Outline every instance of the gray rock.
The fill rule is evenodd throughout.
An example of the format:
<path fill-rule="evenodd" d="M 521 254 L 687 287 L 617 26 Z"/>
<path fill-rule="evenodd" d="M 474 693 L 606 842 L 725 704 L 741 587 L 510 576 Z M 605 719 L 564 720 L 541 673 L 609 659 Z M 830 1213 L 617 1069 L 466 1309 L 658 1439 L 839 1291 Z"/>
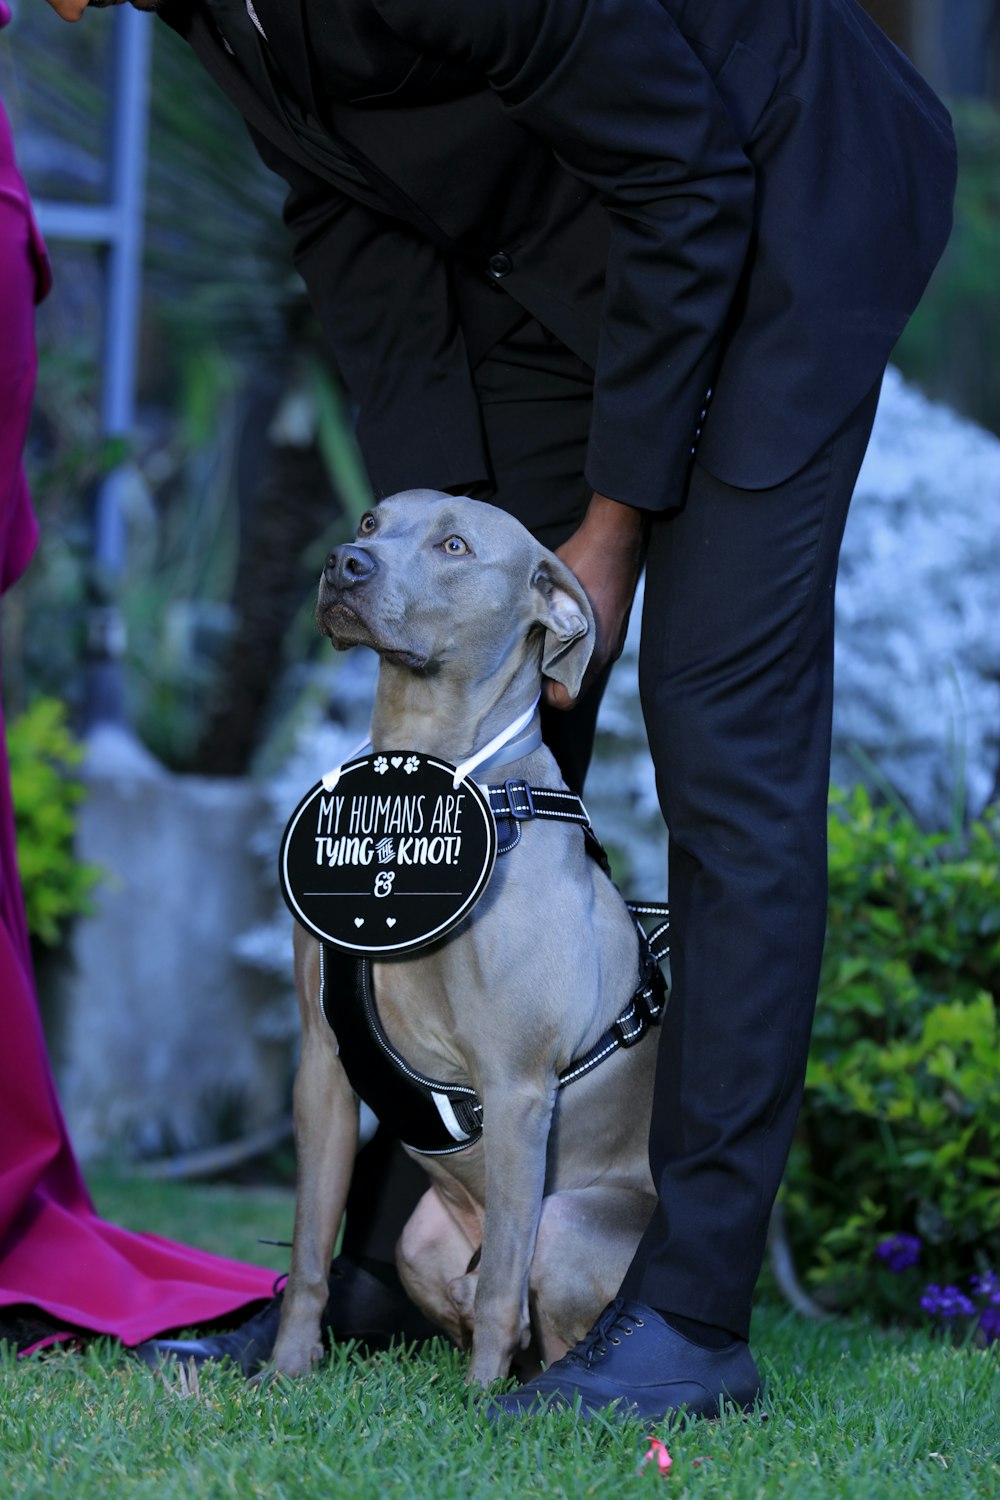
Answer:
<path fill-rule="evenodd" d="M 891 787 L 927 825 L 949 827 L 955 812 L 977 814 L 994 792 L 1000 754 L 1000 440 L 906 385 L 896 370 L 887 371 L 871 444 L 857 484 L 844 542 L 837 596 L 837 652 L 833 780 L 846 786 L 862 779 Z"/>
<path fill-rule="evenodd" d="M 249 781 L 172 776 L 125 731 L 105 725 L 89 739 L 84 772 L 88 793 L 78 824 L 78 853 L 106 872 L 95 894 L 95 913 L 74 925 L 69 962 L 53 974 L 45 996 L 46 1029 L 64 1112 L 77 1152 L 84 1159 L 114 1151 L 127 1156 L 190 1148 L 269 1123 L 284 1111 L 291 1062 L 289 1041 L 261 1023 L 273 1001 L 274 983 L 241 965 L 231 950 L 237 933 L 272 908 L 246 846 L 264 811 L 260 789 Z"/>

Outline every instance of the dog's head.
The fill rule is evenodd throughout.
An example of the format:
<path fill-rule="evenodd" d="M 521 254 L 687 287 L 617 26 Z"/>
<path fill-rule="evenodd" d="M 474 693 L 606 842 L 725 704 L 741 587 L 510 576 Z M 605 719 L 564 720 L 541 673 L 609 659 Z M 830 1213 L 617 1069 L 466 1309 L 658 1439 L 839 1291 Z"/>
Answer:
<path fill-rule="evenodd" d="M 490 504 L 428 490 L 415 490 L 385 499 L 363 515 L 354 541 L 334 548 L 327 558 L 319 588 L 316 622 L 338 650 L 364 643 L 395 664 L 429 675 L 446 669 L 479 679 L 497 672 L 513 653 L 539 649 L 540 670 L 576 695 L 594 645 L 594 617 L 581 584 L 555 554 L 542 547 L 517 520 Z"/>

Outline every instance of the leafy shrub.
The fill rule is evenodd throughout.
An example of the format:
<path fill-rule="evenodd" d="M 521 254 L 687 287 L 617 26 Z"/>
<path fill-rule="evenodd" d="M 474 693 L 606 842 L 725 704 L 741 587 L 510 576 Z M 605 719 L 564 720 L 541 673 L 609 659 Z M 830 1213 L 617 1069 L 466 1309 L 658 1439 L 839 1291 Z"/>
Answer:
<path fill-rule="evenodd" d="M 1000 1039 L 996 1009 L 1000 993 L 1000 817 L 995 809 L 973 825 L 957 847 L 946 835 L 927 835 L 901 810 L 873 805 L 864 787 L 834 795 L 830 827 L 830 913 L 817 1016 L 799 1130 L 784 1185 L 786 1214 L 800 1266 L 820 1299 L 834 1305 L 865 1303 L 875 1312 L 919 1315 L 919 1298 L 925 1284 L 951 1285 L 1000 1265 Z M 900 1240 L 914 1242 L 902 1260 L 876 1248 Z"/>
<path fill-rule="evenodd" d="M 41 698 L 8 725 L 7 739 L 11 773 L 19 865 L 29 930 L 34 939 L 47 946 L 56 945 L 70 916 L 92 910 L 89 895 L 100 876 L 98 867 L 78 861 L 74 851 L 75 811 L 85 794 L 83 784 L 73 771 L 82 758 L 82 750 L 69 731 L 64 706 L 53 698 Z"/>

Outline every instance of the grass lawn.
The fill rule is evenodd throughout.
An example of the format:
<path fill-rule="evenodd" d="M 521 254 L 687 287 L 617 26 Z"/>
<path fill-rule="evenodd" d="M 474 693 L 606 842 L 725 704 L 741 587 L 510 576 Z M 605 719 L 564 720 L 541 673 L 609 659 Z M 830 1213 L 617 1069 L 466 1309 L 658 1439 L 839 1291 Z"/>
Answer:
<path fill-rule="evenodd" d="M 192 1386 L 179 1371 L 164 1378 L 125 1358 L 116 1345 L 100 1339 L 82 1353 L 57 1352 L 18 1362 L 8 1355 L 0 1361 L 0 1440 L 5 1494 L 46 1497 L 266 1497 L 270 1500 L 347 1497 L 577 1497 L 662 1493 L 739 1500 L 760 1496 L 878 1500 L 882 1497 L 1000 1496 L 1000 1361 L 995 1350 L 955 1349 L 921 1334 L 880 1331 L 860 1320 L 816 1326 L 765 1302 L 755 1315 L 753 1345 L 766 1380 L 766 1419 L 730 1417 L 660 1431 L 674 1460 L 668 1478 L 651 1466 L 639 1473 L 647 1432 L 641 1425 L 597 1421 L 584 1428 L 567 1415 L 488 1428 L 464 1379 L 464 1358 L 442 1345 L 362 1359 L 343 1346 L 312 1380 L 253 1388 L 227 1368 L 203 1370 Z M 256 1237 L 289 1238 L 292 1199 L 283 1192 L 146 1184 L 101 1176 L 92 1181 L 99 1209 L 112 1219 L 283 1268 L 287 1252 L 254 1244 Z"/>

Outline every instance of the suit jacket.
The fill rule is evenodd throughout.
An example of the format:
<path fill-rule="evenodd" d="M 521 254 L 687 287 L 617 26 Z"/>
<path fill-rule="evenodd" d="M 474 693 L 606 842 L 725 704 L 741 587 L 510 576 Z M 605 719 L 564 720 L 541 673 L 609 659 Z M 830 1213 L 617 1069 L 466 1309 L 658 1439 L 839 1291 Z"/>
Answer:
<path fill-rule="evenodd" d="M 167 0 L 163 17 L 186 38 L 246 117 L 261 154 L 291 185 L 285 216 L 295 236 L 295 257 L 361 413 L 359 435 L 377 489 L 470 483 L 487 475 L 470 366 L 526 309 L 596 369 L 587 473 L 594 490 L 651 510 L 681 504 L 691 454 L 728 483 L 751 489 L 777 484 L 807 462 L 871 388 L 942 250 L 950 228 L 955 162 L 949 115 L 917 73 L 852 0 L 254 0 L 266 43 L 247 19 L 244 0 Z"/>

